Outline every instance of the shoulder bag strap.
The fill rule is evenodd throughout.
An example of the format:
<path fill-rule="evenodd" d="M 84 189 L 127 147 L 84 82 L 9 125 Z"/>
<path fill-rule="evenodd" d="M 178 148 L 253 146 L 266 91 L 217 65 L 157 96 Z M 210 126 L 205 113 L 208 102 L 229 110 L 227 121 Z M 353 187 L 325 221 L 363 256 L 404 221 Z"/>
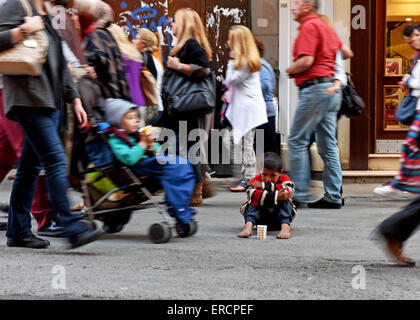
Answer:
<path fill-rule="evenodd" d="M 31 6 L 28 2 L 28 0 L 20 0 L 21 3 L 26 13 L 26 16 L 32 17 L 33 16 L 33 12 Z"/>

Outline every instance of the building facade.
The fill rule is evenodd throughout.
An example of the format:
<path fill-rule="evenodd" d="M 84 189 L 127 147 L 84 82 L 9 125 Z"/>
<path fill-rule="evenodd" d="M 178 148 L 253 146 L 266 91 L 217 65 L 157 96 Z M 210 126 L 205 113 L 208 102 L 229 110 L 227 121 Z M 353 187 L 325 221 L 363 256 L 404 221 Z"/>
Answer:
<path fill-rule="evenodd" d="M 329 16 L 340 38 L 353 49 L 355 56 L 352 60 L 346 62 L 346 69 L 351 74 L 357 90 L 366 103 L 365 114 L 351 120 L 344 118 L 340 120 L 338 133 L 341 162 L 344 170 L 398 170 L 399 153 L 408 129 L 400 124 L 394 118 L 395 109 L 402 97 L 398 82 L 406 71 L 413 52 L 405 45 L 401 34 L 404 26 L 410 23 L 420 23 L 420 1 L 394 0 L 320 0 L 319 12 Z M 199 12 L 205 22 L 209 37 L 215 52 L 214 61 L 219 83 L 219 94 L 226 67 L 229 49 L 227 45 L 227 40 L 229 27 L 234 24 L 243 24 L 251 28 L 254 34 L 263 40 L 267 48 L 266 58 L 278 72 L 279 130 L 282 136 L 283 153 L 287 158 L 287 139 L 298 101 L 298 92 L 293 81 L 286 77 L 285 71 L 292 62 L 292 52 L 294 40 L 298 33 L 298 25 L 293 19 L 291 8 L 292 0 L 153 0 L 145 1 L 123 0 L 108 0 L 116 12 L 117 22 L 133 37 L 138 27 L 146 27 L 160 33 L 166 54 L 175 40 L 172 35 L 167 20 L 180 7 L 190 7 Z M 314 171 L 323 171 L 322 163 L 314 146 L 312 151 L 313 167 Z"/>

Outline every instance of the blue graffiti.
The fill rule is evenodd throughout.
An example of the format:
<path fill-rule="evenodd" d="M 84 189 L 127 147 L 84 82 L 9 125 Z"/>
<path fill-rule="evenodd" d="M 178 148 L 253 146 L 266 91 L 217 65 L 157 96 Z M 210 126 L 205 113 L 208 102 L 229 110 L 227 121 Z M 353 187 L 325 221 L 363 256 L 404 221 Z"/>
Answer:
<path fill-rule="evenodd" d="M 141 28 L 146 28 L 154 32 L 158 32 L 158 27 L 162 27 L 162 31 L 163 29 L 170 26 L 166 16 L 158 17 L 158 12 L 155 8 L 149 7 L 140 7 L 132 11 L 131 18 L 134 21 L 142 23 Z M 126 24 L 128 28 L 133 39 L 137 36 L 137 29 L 133 28 L 133 24 L 126 18 Z M 166 38 L 169 49 L 170 52 L 172 48 L 172 38 L 170 33 L 166 31 Z M 127 4 L 123 1 L 120 5 L 123 9 L 127 9 Z"/>

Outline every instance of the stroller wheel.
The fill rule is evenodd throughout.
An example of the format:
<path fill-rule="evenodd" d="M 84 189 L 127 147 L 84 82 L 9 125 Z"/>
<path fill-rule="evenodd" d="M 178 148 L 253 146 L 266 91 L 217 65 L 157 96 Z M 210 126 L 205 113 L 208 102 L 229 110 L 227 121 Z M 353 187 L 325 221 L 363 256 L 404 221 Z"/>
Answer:
<path fill-rule="evenodd" d="M 124 225 L 108 224 L 104 224 L 103 227 L 104 232 L 111 234 L 118 233 L 122 231 L 124 227 Z"/>
<path fill-rule="evenodd" d="M 197 221 L 193 220 L 192 219 L 188 226 L 187 230 L 183 230 L 177 222 L 176 226 L 176 230 L 178 234 L 181 238 L 184 238 L 192 236 L 196 233 L 198 229 L 198 225 Z"/>
<path fill-rule="evenodd" d="M 171 233 L 170 226 L 165 222 L 161 223 L 157 223 L 152 225 L 149 230 L 149 235 L 153 243 L 165 243 L 169 241 L 171 237 Z"/>
<path fill-rule="evenodd" d="M 190 224 L 190 230 L 188 234 L 188 236 L 192 236 L 197 233 L 198 229 L 198 222 L 196 220 L 192 220 Z"/>

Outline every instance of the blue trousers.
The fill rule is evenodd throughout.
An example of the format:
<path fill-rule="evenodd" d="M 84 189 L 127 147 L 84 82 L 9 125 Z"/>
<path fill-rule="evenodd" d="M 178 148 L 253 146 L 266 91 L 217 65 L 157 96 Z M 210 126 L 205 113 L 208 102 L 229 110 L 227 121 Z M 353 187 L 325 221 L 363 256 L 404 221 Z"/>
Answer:
<path fill-rule="evenodd" d="M 66 170 L 66 157 L 58 132 L 60 114 L 58 111 L 48 112 L 39 108 L 19 108 L 13 111 L 13 115 L 23 129 L 25 136 L 22 153 L 18 164 L 18 168 L 11 195 L 6 236 L 10 238 L 18 238 L 32 235 L 30 214 L 40 169 L 45 168 L 47 188 L 49 192 L 49 198 L 57 217 L 57 223 L 64 227 L 63 237 L 70 237 L 86 230 L 87 226 L 71 213 L 70 203 L 67 197 L 68 181 Z"/>
<path fill-rule="evenodd" d="M 286 201 L 281 201 L 275 209 L 271 212 L 267 209 L 260 207 L 255 207 L 250 205 L 245 213 L 245 222 L 252 222 L 254 226 L 259 225 L 267 225 L 268 229 L 275 230 L 280 229 L 282 224 L 291 224 L 294 217 L 292 207 L 290 203 Z"/>
<path fill-rule="evenodd" d="M 184 165 L 185 161 L 180 162 L 178 157 L 163 156 L 159 155 L 159 156 L 147 159 L 134 166 L 133 170 L 137 175 L 142 176 L 152 177 L 159 180 L 165 192 L 166 202 L 170 211 L 176 218 L 178 222 L 183 226 L 188 225 L 195 211 L 189 206 L 196 181 L 196 176 L 193 167 L 188 163 Z"/>

